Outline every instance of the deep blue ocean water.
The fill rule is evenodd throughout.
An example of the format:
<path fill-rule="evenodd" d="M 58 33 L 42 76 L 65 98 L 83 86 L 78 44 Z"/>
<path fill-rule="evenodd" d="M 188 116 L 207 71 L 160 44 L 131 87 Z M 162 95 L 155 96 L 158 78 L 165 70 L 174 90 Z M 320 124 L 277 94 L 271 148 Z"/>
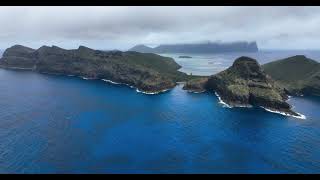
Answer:
<path fill-rule="evenodd" d="M 267 112 L 259 108 L 235 108 L 231 109 L 222 107 L 217 98 L 212 92 L 200 94 L 187 93 L 179 86 L 165 93 L 157 95 L 145 95 L 125 86 L 109 84 L 99 80 L 84 80 L 80 78 L 39 74 L 25 71 L 0 70 L 0 173 L 320 173 L 320 98 L 314 97 L 299 97 L 291 98 L 290 102 L 296 111 L 306 115 L 306 120 L 298 119 Z"/>

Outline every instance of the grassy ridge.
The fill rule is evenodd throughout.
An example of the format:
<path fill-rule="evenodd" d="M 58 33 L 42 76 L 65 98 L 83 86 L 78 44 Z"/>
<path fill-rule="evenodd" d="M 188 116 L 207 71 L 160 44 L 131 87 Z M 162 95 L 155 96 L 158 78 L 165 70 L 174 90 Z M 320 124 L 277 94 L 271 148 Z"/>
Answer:
<path fill-rule="evenodd" d="M 270 75 L 274 80 L 278 82 L 279 85 L 285 88 L 292 93 L 301 93 L 311 91 L 318 91 L 316 90 L 320 84 L 319 78 L 320 76 L 320 63 L 314 60 L 308 58 L 302 55 L 299 55 L 291 57 L 271 62 L 263 65 L 262 67 L 266 73 Z M 313 92 L 312 94 L 317 94 Z"/>

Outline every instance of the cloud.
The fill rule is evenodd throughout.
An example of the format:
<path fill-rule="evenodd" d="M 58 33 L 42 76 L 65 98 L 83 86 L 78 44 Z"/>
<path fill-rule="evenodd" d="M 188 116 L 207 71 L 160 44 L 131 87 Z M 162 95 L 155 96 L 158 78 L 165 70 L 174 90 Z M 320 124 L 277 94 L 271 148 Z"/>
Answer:
<path fill-rule="evenodd" d="M 0 7 L 0 48 L 5 48 L 14 44 L 22 44 L 36 48 L 44 44 L 49 45 L 55 44 L 67 48 L 75 48 L 80 44 L 100 49 L 126 49 L 136 44 L 142 43 L 147 44 L 179 43 L 209 40 L 236 41 L 240 40 L 257 41 L 259 46 L 263 48 L 300 49 L 304 49 L 308 48 L 317 49 L 320 45 L 320 7 L 314 7 L 221 7 L 192 7 L 188 6 L 184 7 L 83 7 L 40 7 Z"/>

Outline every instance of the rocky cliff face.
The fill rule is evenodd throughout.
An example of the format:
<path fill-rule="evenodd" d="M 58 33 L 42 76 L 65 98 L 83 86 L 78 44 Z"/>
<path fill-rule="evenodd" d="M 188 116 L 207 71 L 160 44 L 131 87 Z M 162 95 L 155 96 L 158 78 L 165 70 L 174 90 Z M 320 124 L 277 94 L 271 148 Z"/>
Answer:
<path fill-rule="evenodd" d="M 184 81 L 188 76 L 184 73 L 177 71 L 180 67 L 173 59 L 153 54 L 148 54 L 133 52 L 109 51 L 108 52 L 96 50 L 81 46 L 78 49 L 68 50 L 63 49 L 56 46 L 43 46 L 36 50 L 22 46 L 16 45 L 6 50 L 3 55 L 0 61 L 0 67 L 5 68 L 27 69 L 42 73 L 58 74 L 73 75 L 96 79 L 107 79 L 115 82 L 127 84 L 136 87 L 141 91 L 152 93 L 161 91 L 173 88 L 176 85 L 176 81 Z"/>
<path fill-rule="evenodd" d="M 201 84 L 206 90 L 217 92 L 221 99 L 230 106 L 260 106 L 268 109 L 274 111 L 280 111 L 290 115 L 299 116 L 298 114 L 292 111 L 290 105 L 286 103 L 287 97 L 284 90 L 279 87 L 267 74 L 265 74 L 256 60 L 248 57 L 241 57 L 236 59 L 231 67 L 215 75 L 209 77 L 206 82 L 204 79 Z M 185 86 L 185 89 L 189 89 L 189 87 L 193 87 L 195 85 L 190 85 L 190 81 L 188 86 Z"/>
<path fill-rule="evenodd" d="M 183 87 L 183 89 L 188 91 L 191 92 L 198 93 L 205 92 L 206 90 L 206 89 L 208 78 L 204 77 L 200 77 L 202 78 L 195 78 L 188 81 L 187 81 Z"/>
<path fill-rule="evenodd" d="M 2 56 L 2 59 L 1 64 L 7 67 L 12 67 L 24 69 L 32 69 L 36 62 L 36 59 L 32 57 L 32 53 L 36 50 L 30 48 L 19 45 L 15 45 L 5 50 Z"/>

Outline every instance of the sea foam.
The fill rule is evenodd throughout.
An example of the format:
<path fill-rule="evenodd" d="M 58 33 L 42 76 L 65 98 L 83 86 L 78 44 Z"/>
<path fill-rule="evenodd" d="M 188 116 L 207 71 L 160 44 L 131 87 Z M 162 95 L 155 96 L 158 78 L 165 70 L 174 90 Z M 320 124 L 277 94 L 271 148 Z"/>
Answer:
<path fill-rule="evenodd" d="M 116 82 L 106 79 L 102 79 L 102 81 L 103 81 L 114 84 L 123 84 L 121 83 Z"/>
<path fill-rule="evenodd" d="M 300 116 L 291 115 L 291 114 L 279 111 L 273 110 L 260 106 L 262 108 L 269 112 L 280 114 L 286 116 L 288 116 L 300 119 L 306 119 L 306 116 L 302 114 L 295 112 Z"/>
<path fill-rule="evenodd" d="M 171 89 L 166 89 L 161 91 L 153 92 L 148 92 L 142 91 L 137 88 L 136 87 L 136 92 L 145 94 L 149 95 L 153 95 L 165 92 L 169 90 Z"/>
<path fill-rule="evenodd" d="M 231 106 L 222 100 L 218 93 L 216 91 L 215 94 L 217 97 L 219 101 L 219 103 L 223 105 L 223 107 L 232 108 L 232 106 Z"/>

